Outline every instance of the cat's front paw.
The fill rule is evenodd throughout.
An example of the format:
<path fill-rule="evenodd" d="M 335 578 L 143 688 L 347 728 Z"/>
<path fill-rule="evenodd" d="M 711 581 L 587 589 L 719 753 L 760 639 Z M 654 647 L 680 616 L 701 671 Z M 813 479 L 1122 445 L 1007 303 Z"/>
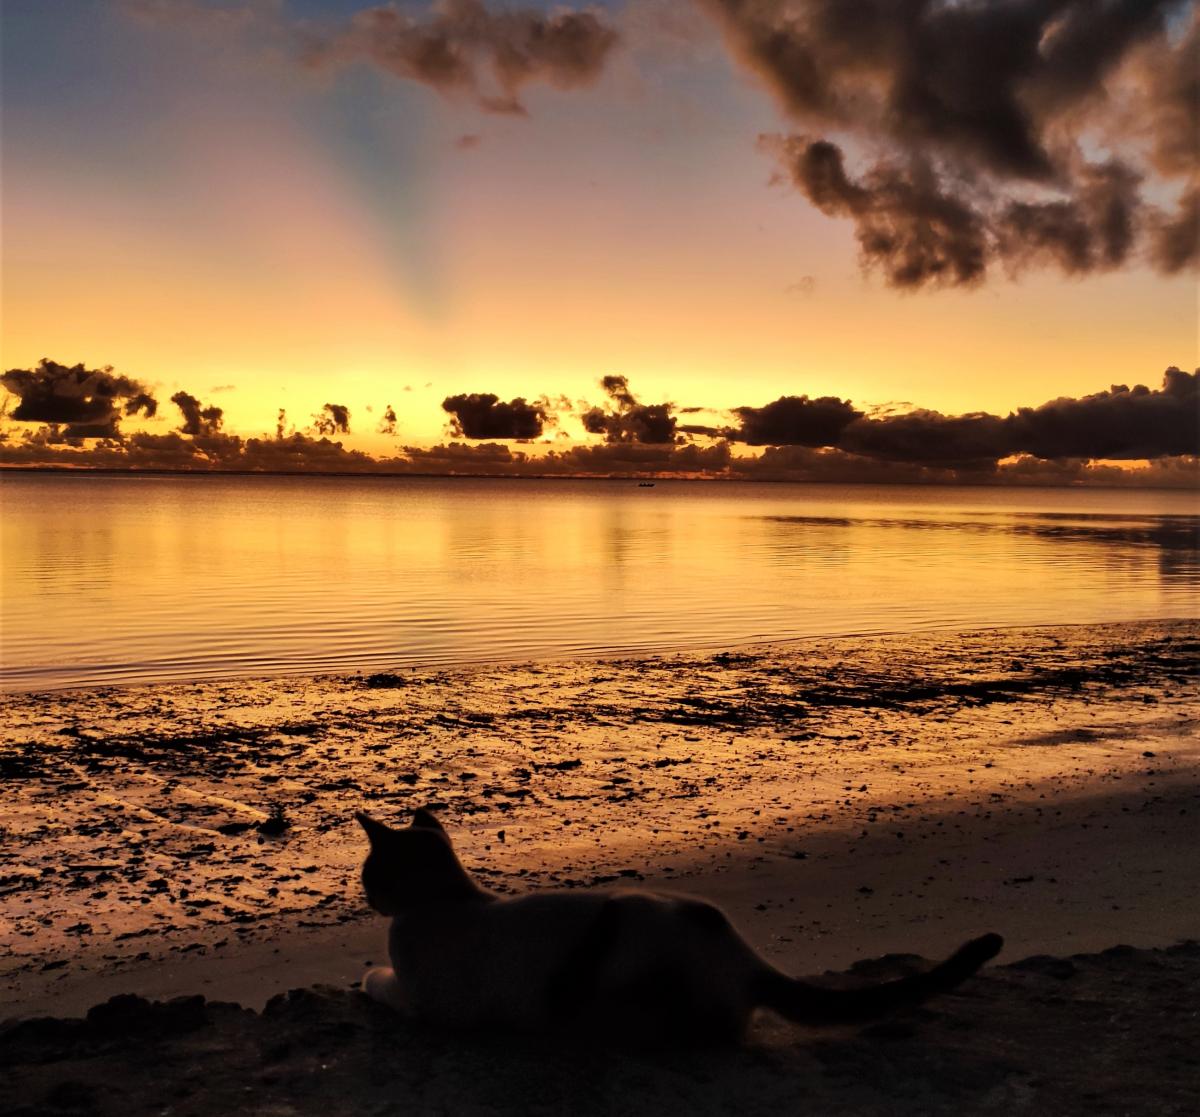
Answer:
<path fill-rule="evenodd" d="M 362 980 L 361 987 L 363 992 L 372 999 L 400 1013 L 406 1013 L 407 1011 L 394 970 L 390 967 L 377 967 L 367 971 Z"/>

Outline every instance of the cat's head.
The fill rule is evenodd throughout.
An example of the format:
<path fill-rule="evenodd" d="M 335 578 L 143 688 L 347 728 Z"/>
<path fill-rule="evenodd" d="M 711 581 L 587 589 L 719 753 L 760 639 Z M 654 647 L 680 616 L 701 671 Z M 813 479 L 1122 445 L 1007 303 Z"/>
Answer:
<path fill-rule="evenodd" d="M 360 811 L 355 816 L 367 835 L 371 846 L 363 865 L 362 879 L 369 905 L 380 914 L 395 916 L 423 903 L 471 898 L 482 893 L 459 862 L 444 828 L 428 810 L 417 809 L 408 827 L 393 828 Z"/>

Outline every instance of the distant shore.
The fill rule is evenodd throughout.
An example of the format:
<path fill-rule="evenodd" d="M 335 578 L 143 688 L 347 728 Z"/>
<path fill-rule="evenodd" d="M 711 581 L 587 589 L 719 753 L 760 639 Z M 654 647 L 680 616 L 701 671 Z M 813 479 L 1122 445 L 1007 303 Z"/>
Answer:
<path fill-rule="evenodd" d="M 706 473 L 688 474 L 655 472 L 651 470 L 609 474 L 426 472 L 403 470 L 285 470 L 175 469 L 156 467 L 113 468 L 109 467 L 49 465 L 25 465 L 0 462 L 0 475 L 41 474 L 118 476 L 265 477 L 455 480 L 627 482 L 649 481 L 657 483 L 734 483 L 827 486 L 965 488 L 1060 489 L 1072 491 L 1103 491 L 1176 492 L 1195 489 L 1195 477 L 1183 476 L 1169 484 L 1151 484 L 1138 479 L 1134 470 L 1128 483 L 1112 484 L 1111 479 L 1066 483 L 1059 479 L 1002 475 L 992 477 L 963 475 L 950 479 L 934 477 L 915 480 L 910 476 L 891 480 L 885 475 L 868 479 L 829 479 L 788 476 L 750 476 Z"/>
<path fill-rule="evenodd" d="M 1179 622 L 842 639 L 721 653 L 4 696 L 0 775 L 7 790 L 0 855 L 0 1017 L 77 1014 L 118 991 L 163 997 L 196 992 L 257 1006 L 285 988 L 322 982 L 348 986 L 381 951 L 382 925 L 364 906 L 356 879 L 362 844 L 350 814 L 361 806 L 392 819 L 417 805 L 435 805 L 480 878 L 500 890 L 616 884 L 697 892 L 718 900 L 760 950 L 793 972 L 811 972 L 898 949 L 935 957 L 981 929 L 1006 933 L 1006 956 L 1100 950 L 1122 941 L 1151 948 L 1195 936 L 1199 856 L 1194 838 L 1200 802 L 1200 622 Z"/>

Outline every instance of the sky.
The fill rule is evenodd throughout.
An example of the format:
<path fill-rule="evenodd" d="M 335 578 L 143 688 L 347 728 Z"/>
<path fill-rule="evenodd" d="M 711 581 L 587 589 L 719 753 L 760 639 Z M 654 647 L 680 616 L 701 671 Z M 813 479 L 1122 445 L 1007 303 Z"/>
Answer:
<path fill-rule="evenodd" d="M 496 471 L 725 473 L 732 467 L 769 476 L 943 478 L 945 471 L 1076 480 L 1151 460 L 1154 477 L 1195 483 L 1197 324 L 1196 5 L 1155 0 L 912 0 L 634 0 L 585 6 L 470 0 L 376 5 L 350 0 L 6 0 L 3 10 L 3 433 L 0 463 L 325 468 Z"/>

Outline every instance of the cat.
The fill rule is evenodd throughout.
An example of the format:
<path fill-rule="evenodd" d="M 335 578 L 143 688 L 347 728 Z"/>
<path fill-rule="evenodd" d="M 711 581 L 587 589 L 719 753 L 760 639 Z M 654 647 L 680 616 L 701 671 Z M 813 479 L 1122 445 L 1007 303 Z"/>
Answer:
<path fill-rule="evenodd" d="M 477 884 L 462 865 L 443 826 L 428 810 L 418 809 L 407 828 L 394 829 L 361 812 L 355 815 L 371 843 L 361 874 L 369 906 L 392 920 L 387 943 L 392 966 L 371 969 L 361 983 L 367 995 L 408 1017 L 443 1027 L 585 1032 L 631 1044 L 734 1044 L 743 1038 L 754 1010 L 767 1007 L 791 1021 L 812 1025 L 864 1022 L 955 987 L 998 953 L 1004 941 L 994 933 L 971 940 L 929 972 L 858 989 L 832 990 L 795 979 L 769 965 L 743 940 L 720 909 L 704 900 L 643 890 L 543 890 L 511 898 L 498 896 Z"/>

